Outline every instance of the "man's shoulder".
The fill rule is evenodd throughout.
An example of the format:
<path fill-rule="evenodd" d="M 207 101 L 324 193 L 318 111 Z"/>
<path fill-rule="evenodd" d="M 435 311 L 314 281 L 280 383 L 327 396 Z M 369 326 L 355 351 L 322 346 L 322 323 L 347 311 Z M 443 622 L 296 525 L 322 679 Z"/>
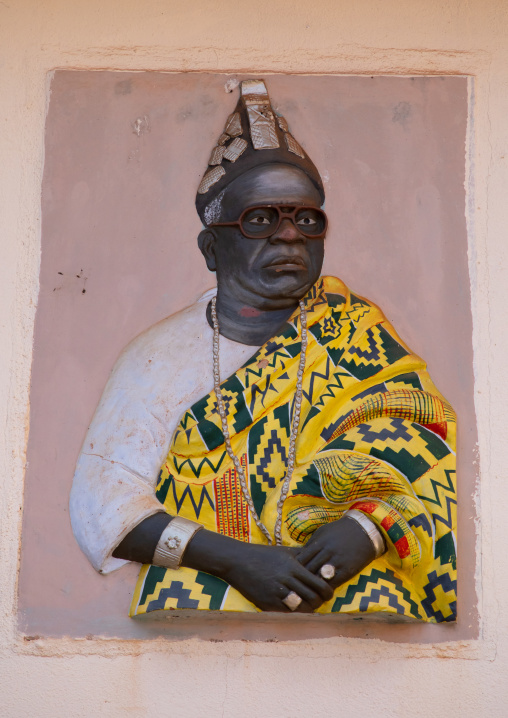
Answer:
<path fill-rule="evenodd" d="M 353 344 L 361 342 L 366 338 L 366 346 L 372 348 L 373 344 L 378 341 L 382 345 L 385 356 L 388 354 L 393 358 L 413 353 L 409 346 L 404 342 L 378 305 L 372 301 L 350 290 L 341 280 L 334 277 L 323 277 L 322 290 L 325 294 L 327 303 L 330 308 L 327 313 L 331 321 L 342 325 L 344 321 L 349 322 L 351 329 L 350 339 Z"/>
<path fill-rule="evenodd" d="M 206 318 L 206 304 L 214 293 L 214 289 L 206 292 L 193 304 L 167 317 L 146 329 L 129 343 L 123 350 L 117 362 L 115 369 L 122 367 L 135 365 L 144 366 L 162 361 L 167 365 L 168 359 L 180 357 L 184 354 L 188 355 L 193 346 L 200 344 L 204 332 L 208 331 L 208 324 Z"/>
<path fill-rule="evenodd" d="M 366 322 L 370 322 L 377 323 L 386 321 L 384 314 L 377 304 L 365 297 L 351 290 L 341 279 L 331 276 L 322 276 L 322 290 L 326 297 L 328 303 L 332 309 L 344 309 L 353 321 L 362 319 Z"/>

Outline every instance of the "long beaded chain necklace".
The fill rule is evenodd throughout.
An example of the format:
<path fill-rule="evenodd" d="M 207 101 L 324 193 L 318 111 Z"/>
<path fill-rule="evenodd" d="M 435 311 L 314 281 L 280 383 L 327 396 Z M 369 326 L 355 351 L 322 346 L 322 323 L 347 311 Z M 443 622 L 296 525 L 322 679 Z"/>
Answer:
<path fill-rule="evenodd" d="M 303 390 L 302 385 L 306 359 L 307 337 L 307 320 L 304 302 L 300 299 L 301 349 L 299 367 L 297 373 L 297 383 L 294 401 L 293 414 L 286 472 L 277 506 L 277 513 L 273 538 L 268 530 L 258 517 L 252 498 L 248 489 L 245 473 L 240 461 L 233 451 L 231 443 L 227 420 L 227 414 L 220 385 L 219 340 L 219 328 L 216 309 L 216 297 L 212 297 L 211 310 L 213 325 L 213 365 L 214 387 L 227 452 L 235 467 L 240 483 L 243 495 L 253 519 L 260 530 L 271 544 L 282 545 L 281 527 L 283 506 L 287 496 L 294 469 L 295 457 L 295 448 L 299 425 Z"/>

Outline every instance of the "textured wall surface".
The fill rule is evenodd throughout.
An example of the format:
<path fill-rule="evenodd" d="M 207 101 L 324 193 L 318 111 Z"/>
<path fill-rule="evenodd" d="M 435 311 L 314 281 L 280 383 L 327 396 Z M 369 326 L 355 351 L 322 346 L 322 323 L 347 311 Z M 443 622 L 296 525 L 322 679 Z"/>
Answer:
<path fill-rule="evenodd" d="M 3 246 L 0 267 L 0 486 L 0 675 L 2 716 L 139 716 L 174 715 L 247 716 L 332 715 L 339 710 L 357 716 L 504 716 L 508 693 L 505 677 L 508 669 L 508 619 L 503 607 L 508 588 L 506 552 L 508 534 L 504 508 L 508 499 L 504 468 L 507 462 L 505 404 L 508 388 L 504 373 L 508 348 L 505 312 L 507 298 L 506 265 L 508 110 L 508 7 L 500 0 L 406 2 L 362 0 L 352 3 L 317 0 L 313 5 L 264 0 L 250 5 L 229 2 L 106 1 L 8 1 L 0 3 L 0 118 L 0 240 Z M 59 638 L 23 635 L 17 627 L 18 577 L 35 309 L 38 302 L 41 236 L 41 188 L 44 163 L 44 131 L 51 72 L 56 68 L 227 72 L 276 72 L 381 75 L 471 75 L 466 175 L 469 272 L 471 281 L 476 412 L 478 421 L 480 486 L 475 498 L 480 518 L 465 529 L 476 535 L 478 560 L 474 568 L 479 601 L 479 635 L 475 639 L 424 645 L 341 637 L 300 642 L 202 641 L 198 639 L 135 641 Z"/>

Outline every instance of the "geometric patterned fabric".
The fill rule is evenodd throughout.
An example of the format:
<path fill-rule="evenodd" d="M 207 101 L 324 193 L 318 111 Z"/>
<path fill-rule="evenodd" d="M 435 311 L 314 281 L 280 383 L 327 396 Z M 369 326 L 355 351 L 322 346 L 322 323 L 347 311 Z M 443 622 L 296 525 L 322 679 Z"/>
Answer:
<path fill-rule="evenodd" d="M 373 519 L 385 538 L 388 551 L 335 591 L 333 598 L 318 609 L 319 613 L 393 613 L 435 623 L 456 620 L 456 517 L 455 458 L 456 422 L 452 408 L 434 386 L 421 359 L 409 351 L 376 305 L 351 293 L 339 279 L 322 276 L 305 297 L 309 338 L 294 472 L 283 511 L 282 542 L 289 546 L 303 545 L 317 528 L 328 522 L 337 520 L 351 507 Z M 221 384 L 233 450 L 241 459 L 258 515 L 273 535 L 277 503 L 286 466 L 300 349 L 298 308 L 282 329 L 243 366 Z M 226 453 L 214 391 L 186 410 L 175 431 L 168 456 L 161 469 L 156 494 L 168 513 L 199 521 L 206 528 L 244 542 L 268 543 L 249 515 L 234 466 Z M 190 609 L 257 611 L 256 607 L 221 579 L 190 569 L 171 570 L 147 565 L 142 567 L 131 606 L 131 617 L 157 610 Z"/>

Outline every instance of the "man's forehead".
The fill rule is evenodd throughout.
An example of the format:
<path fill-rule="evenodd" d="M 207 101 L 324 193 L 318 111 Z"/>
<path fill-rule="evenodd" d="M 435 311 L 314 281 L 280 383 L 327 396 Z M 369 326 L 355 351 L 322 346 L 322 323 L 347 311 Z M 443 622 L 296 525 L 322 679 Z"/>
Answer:
<path fill-rule="evenodd" d="M 234 208 L 239 209 L 256 204 L 273 204 L 282 203 L 309 204 L 320 207 L 321 201 L 320 193 L 305 172 L 295 167 L 282 164 L 272 164 L 256 168 L 239 177 L 228 186 L 223 202 L 224 209 Z"/>

